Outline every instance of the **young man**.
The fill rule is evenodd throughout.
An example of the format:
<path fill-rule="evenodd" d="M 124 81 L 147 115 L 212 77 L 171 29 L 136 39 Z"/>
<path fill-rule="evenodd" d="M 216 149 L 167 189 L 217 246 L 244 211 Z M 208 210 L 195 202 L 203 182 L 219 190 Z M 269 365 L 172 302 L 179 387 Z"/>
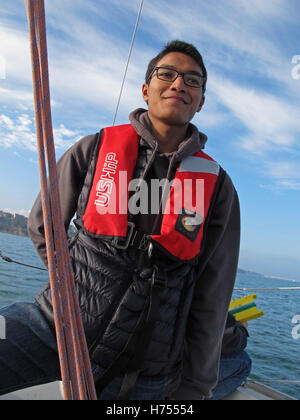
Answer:
<path fill-rule="evenodd" d="M 202 151 L 207 139 L 190 121 L 203 106 L 207 74 L 201 55 L 192 45 L 179 41 L 172 41 L 149 64 L 142 93 L 149 110 L 138 109 L 130 114 L 130 125 L 102 129 L 101 134 L 85 137 L 64 154 L 58 164 L 59 184 L 63 217 L 66 229 L 76 212 L 78 233 L 70 242 L 70 252 L 76 285 L 99 398 L 163 399 L 167 397 L 175 399 L 202 399 L 209 396 L 216 383 L 223 333 L 237 268 L 240 227 L 238 197 L 230 179 L 216 162 Z M 42 324 L 37 329 L 38 321 L 25 321 L 30 325 L 24 341 L 35 332 L 47 349 L 39 349 L 40 354 L 47 351 L 48 358 L 46 367 L 39 358 L 40 367 L 32 366 L 37 345 L 28 344 L 25 354 L 14 354 L 11 343 L 0 342 L 0 392 L 54 379 L 59 373 L 54 341 L 49 338 L 53 330 L 53 314 L 49 287 L 47 285 L 37 298 L 37 305 L 17 307 L 0 312 L 15 331 L 20 330 L 20 312 L 32 311 Z M 32 240 L 43 262 L 47 263 L 40 196 L 30 214 L 28 229 Z M 16 358 L 21 371 L 19 378 L 12 375 Z M 163 188 L 154 188 L 158 181 Z"/>

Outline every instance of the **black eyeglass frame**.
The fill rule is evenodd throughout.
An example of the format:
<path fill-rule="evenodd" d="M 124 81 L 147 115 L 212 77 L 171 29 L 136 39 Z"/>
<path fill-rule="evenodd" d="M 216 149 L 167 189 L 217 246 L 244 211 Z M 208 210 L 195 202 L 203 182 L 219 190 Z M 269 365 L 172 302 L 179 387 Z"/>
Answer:
<path fill-rule="evenodd" d="M 188 72 L 180 72 L 173 68 L 162 66 L 158 66 L 160 67 L 154 67 L 154 68 L 151 72 L 147 80 L 147 84 L 155 72 L 158 79 L 167 82 L 172 83 L 180 76 L 182 76 L 185 85 L 189 87 L 192 87 L 198 89 L 203 88 L 206 80 L 206 78 L 197 72 L 190 71 Z M 164 69 L 168 70 L 173 71 L 178 74 L 176 76 L 173 80 L 167 81 L 169 80 L 161 79 L 158 75 L 158 70 L 160 69 Z M 196 86 L 186 83 L 185 79 L 185 75 L 196 75 L 201 78 L 202 82 L 201 86 Z"/>

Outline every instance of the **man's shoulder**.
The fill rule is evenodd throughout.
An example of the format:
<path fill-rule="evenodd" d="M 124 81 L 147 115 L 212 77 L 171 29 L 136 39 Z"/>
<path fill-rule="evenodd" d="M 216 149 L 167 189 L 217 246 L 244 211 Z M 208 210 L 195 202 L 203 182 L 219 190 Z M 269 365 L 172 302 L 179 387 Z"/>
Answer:
<path fill-rule="evenodd" d="M 95 147 L 98 143 L 99 132 L 94 134 L 90 134 L 80 138 L 76 140 L 74 144 L 63 154 L 59 161 L 59 165 L 66 164 L 68 162 L 75 161 L 79 167 L 85 167 L 88 163 Z"/>
<path fill-rule="evenodd" d="M 72 147 L 76 148 L 82 147 L 86 147 L 91 144 L 94 144 L 95 140 L 96 142 L 98 137 L 99 137 L 99 133 L 93 133 L 95 134 L 90 134 L 82 137 L 76 141 Z"/>
<path fill-rule="evenodd" d="M 99 137 L 99 133 L 93 133 L 95 134 L 90 134 L 83 137 L 77 140 L 69 150 L 73 155 L 76 155 L 77 153 L 84 154 L 84 155 L 89 154 L 90 150 L 94 147 Z"/>

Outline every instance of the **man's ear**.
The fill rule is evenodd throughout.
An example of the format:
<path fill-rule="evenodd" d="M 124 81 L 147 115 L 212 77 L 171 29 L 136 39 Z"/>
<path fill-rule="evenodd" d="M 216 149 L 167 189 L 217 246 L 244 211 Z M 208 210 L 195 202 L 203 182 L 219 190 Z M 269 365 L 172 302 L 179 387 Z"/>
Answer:
<path fill-rule="evenodd" d="M 149 85 L 146 83 L 145 82 L 142 86 L 142 93 L 144 101 L 148 104 L 149 94 Z"/>
<path fill-rule="evenodd" d="M 200 112 L 205 102 L 205 96 L 203 95 L 201 99 L 201 101 L 198 108 L 196 112 Z"/>

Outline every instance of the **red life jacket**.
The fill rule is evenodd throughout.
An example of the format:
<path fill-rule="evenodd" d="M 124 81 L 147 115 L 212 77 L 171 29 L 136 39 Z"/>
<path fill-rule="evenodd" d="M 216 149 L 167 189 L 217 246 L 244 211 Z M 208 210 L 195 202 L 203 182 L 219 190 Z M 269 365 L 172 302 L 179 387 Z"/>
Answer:
<path fill-rule="evenodd" d="M 138 155 L 139 137 L 131 125 L 121 125 L 123 126 L 104 128 L 97 163 L 85 213 L 83 217 L 83 223 L 86 230 L 101 237 L 118 238 L 126 238 L 128 225 L 128 215 L 129 185 L 132 179 Z M 150 235 L 152 242 L 157 243 L 171 254 L 181 260 L 189 261 L 194 259 L 200 252 L 203 235 L 204 225 L 217 181 L 220 169 L 218 163 L 200 150 L 193 155 L 182 160 L 178 168 L 170 189 L 163 216 L 160 235 Z"/>

